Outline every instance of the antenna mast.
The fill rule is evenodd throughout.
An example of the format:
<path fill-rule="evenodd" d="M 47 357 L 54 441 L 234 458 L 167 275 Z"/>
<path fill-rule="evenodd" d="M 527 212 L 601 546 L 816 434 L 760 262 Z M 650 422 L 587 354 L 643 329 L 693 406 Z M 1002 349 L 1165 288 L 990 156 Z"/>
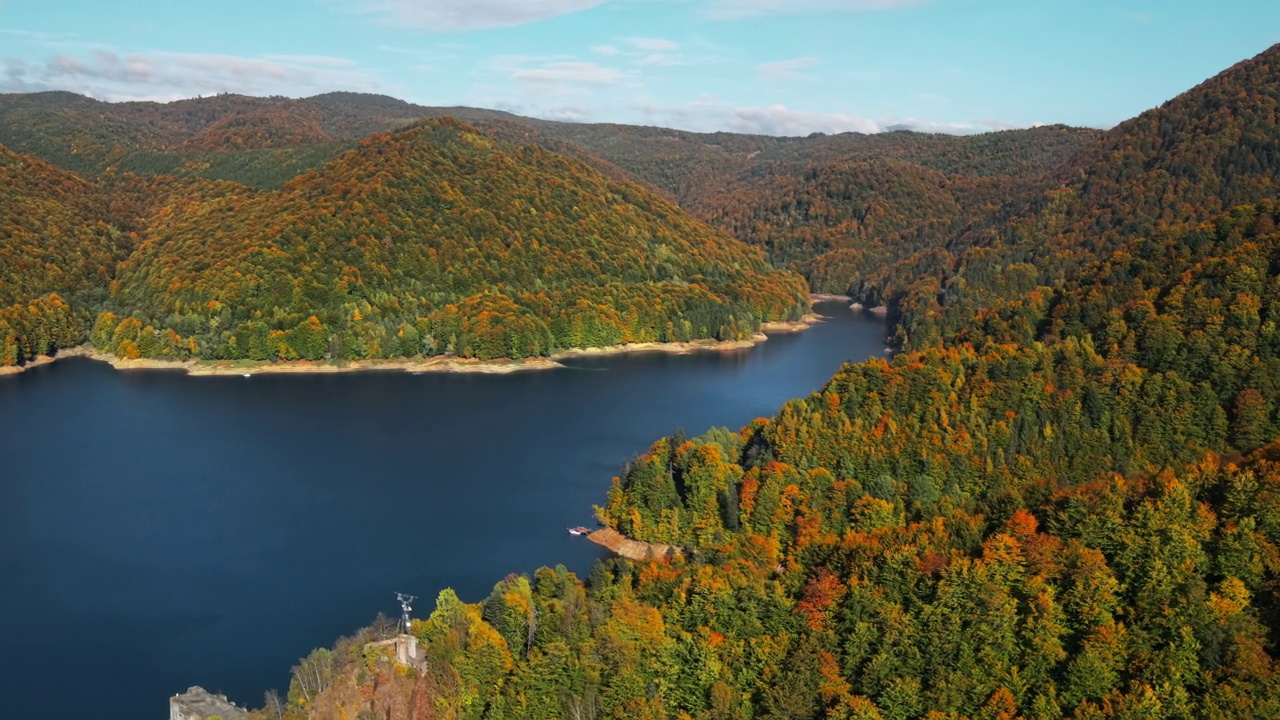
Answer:
<path fill-rule="evenodd" d="M 402 607 L 402 618 L 401 616 L 399 631 L 405 634 L 411 634 L 411 621 L 410 614 L 412 609 L 411 604 L 416 598 L 416 596 L 398 592 L 397 591 L 396 596 Z"/>

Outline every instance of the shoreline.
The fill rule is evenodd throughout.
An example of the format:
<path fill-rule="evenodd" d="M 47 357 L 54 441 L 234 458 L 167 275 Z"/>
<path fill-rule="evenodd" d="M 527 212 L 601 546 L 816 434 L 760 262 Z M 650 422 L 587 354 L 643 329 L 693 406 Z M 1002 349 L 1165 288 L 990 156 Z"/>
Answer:
<path fill-rule="evenodd" d="M 799 320 L 764 323 L 759 330 L 749 339 L 721 341 L 706 339 L 687 342 L 650 342 L 564 350 L 547 357 L 483 360 L 457 357 L 399 358 L 339 362 L 298 360 L 294 361 L 199 360 L 126 359 L 103 353 L 86 344 L 60 350 L 55 356 L 40 356 L 21 366 L 0 366 L 0 377 L 17 375 L 30 369 L 68 358 L 81 357 L 109 364 L 118 371 L 158 370 L 183 372 L 189 376 L 225 376 L 269 374 L 328 374 L 379 371 L 500 374 L 567 367 L 558 361 L 565 359 L 651 352 L 678 354 L 711 351 L 734 351 L 753 347 L 768 340 L 767 333 L 779 334 L 800 332 L 823 320 L 822 316 L 810 312 Z"/>
<path fill-rule="evenodd" d="M 606 526 L 587 535 L 587 539 L 607 549 L 617 555 L 633 560 L 659 559 L 675 555 L 683 555 L 683 551 L 680 547 L 657 543 L 650 543 L 631 539 L 623 535 L 616 530 Z"/>
<path fill-rule="evenodd" d="M 856 301 L 851 296 L 845 295 L 825 293 L 812 293 L 810 296 L 812 302 L 843 302 L 848 303 L 850 311 L 864 311 L 880 317 L 887 317 L 887 306 L 882 305 L 869 308 L 865 307 L 862 303 Z"/>
<path fill-rule="evenodd" d="M 855 311 L 863 311 L 883 318 L 887 316 L 887 306 L 882 305 L 869 308 L 866 307 L 860 303 L 854 302 L 850 306 L 850 310 Z"/>

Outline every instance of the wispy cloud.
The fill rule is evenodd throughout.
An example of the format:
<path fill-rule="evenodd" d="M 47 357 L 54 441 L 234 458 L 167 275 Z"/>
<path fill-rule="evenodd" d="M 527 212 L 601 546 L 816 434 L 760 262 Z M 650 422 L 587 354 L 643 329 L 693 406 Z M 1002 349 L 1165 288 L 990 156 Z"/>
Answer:
<path fill-rule="evenodd" d="M 346 58 L 312 55 L 279 55 L 274 54 L 261 56 L 266 60 L 287 64 L 307 65 L 311 66 L 337 68 L 349 68 L 358 65 L 355 61 Z"/>
<path fill-rule="evenodd" d="M 676 49 L 678 44 L 670 40 L 657 38 L 633 37 L 627 39 L 627 42 L 639 49 L 653 52 L 668 52 Z"/>
<path fill-rule="evenodd" d="M 609 0 L 328 0 L 370 15 L 382 21 L 402 27 L 407 26 L 433 32 L 447 32 L 476 29 L 519 26 L 583 10 L 603 4 Z"/>
<path fill-rule="evenodd" d="M 140 53 L 121 53 L 107 48 L 94 48 L 76 53 L 56 54 L 42 61 L 30 61 L 9 57 L 0 76 L 0 90 L 11 92 L 30 92 L 48 90 L 67 90 L 106 100 L 168 100 L 228 92 L 252 95 L 285 95 L 297 97 L 336 90 L 354 90 L 371 92 L 399 90 L 356 68 L 354 64 L 339 58 L 313 56 L 291 57 L 281 56 L 252 58 L 228 55 L 160 52 Z"/>
<path fill-rule="evenodd" d="M 635 63 L 642 67 L 670 67 L 675 66 L 690 65 L 695 62 L 691 59 L 678 54 L 664 53 L 649 53 L 639 58 Z"/>
<path fill-rule="evenodd" d="M 835 133 L 850 132 L 874 133 L 883 130 L 878 122 L 855 115 L 844 113 L 819 113 L 793 110 L 779 104 L 766 107 L 734 107 L 730 120 L 730 127 L 737 132 L 768 135 L 791 136 L 805 135 L 817 132 Z"/>
<path fill-rule="evenodd" d="M 813 11 L 859 11 L 890 10 L 925 4 L 931 0 L 711 0 L 707 13 L 713 19 L 727 20 L 779 14 L 792 14 Z"/>
<path fill-rule="evenodd" d="M 538 68 L 526 68 L 515 71 L 512 76 L 516 79 L 525 82 L 539 84 L 576 84 L 598 86 L 608 86 L 617 84 L 623 75 L 616 69 L 588 62 L 561 61 L 548 63 Z"/>
<path fill-rule="evenodd" d="M 546 105 L 536 102 L 530 102 L 508 99 L 500 99 L 494 98 L 482 104 L 488 107 L 521 116 L 566 122 L 589 122 L 595 119 L 592 111 L 588 106 L 568 104 L 560 104 Z"/>
<path fill-rule="evenodd" d="M 697 131 L 729 130 L 742 133 L 777 136 L 802 136 L 817 133 L 833 134 L 851 132 L 870 134 L 896 130 L 966 134 L 1026 127 L 993 119 L 987 119 L 970 123 L 956 122 L 937 122 L 892 118 L 873 119 L 850 112 L 817 112 L 793 109 L 779 104 L 767 106 L 741 106 L 728 103 L 709 95 L 703 95 L 693 102 L 677 105 L 644 104 L 635 109 L 646 123 Z"/>
<path fill-rule="evenodd" d="M 70 39 L 74 36 L 54 34 L 42 32 L 11 28 L 0 28 L 0 35 L 6 35 L 24 38 L 24 39 L 40 41 L 61 41 Z"/>
<path fill-rule="evenodd" d="M 705 54 L 691 55 L 684 51 L 681 44 L 669 39 L 650 37 L 615 38 L 612 43 L 592 47 L 592 52 L 600 56 L 625 58 L 630 64 L 637 68 L 671 67 L 710 63 L 720 61 L 719 57 Z M 657 2 L 673 0 L 645 0 Z"/>
<path fill-rule="evenodd" d="M 756 68 L 761 77 L 770 80 L 778 81 L 807 79 L 812 77 L 806 70 L 821 64 L 818 59 L 810 56 L 759 64 Z"/>

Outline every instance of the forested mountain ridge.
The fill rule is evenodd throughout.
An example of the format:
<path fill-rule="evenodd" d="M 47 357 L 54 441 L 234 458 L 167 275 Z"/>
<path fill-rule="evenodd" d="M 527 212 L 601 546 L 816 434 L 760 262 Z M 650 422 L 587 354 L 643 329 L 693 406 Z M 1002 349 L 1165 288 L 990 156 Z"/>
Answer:
<path fill-rule="evenodd" d="M 537 147 L 505 144 L 456 120 L 438 118 L 389 135 L 375 135 L 322 168 L 297 177 L 277 191 L 256 191 L 229 183 L 202 183 L 204 197 L 185 194 L 155 214 L 142 244 L 121 266 L 110 298 L 121 312 L 104 315 L 94 330 L 95 343 L 125 356 L 184 357 L 192 350 L 201 358 L 274 360 L 334 358 L 359 359 L 445 354 L 484 358 L 542 356 L 559 349 L 627 343 L 744 338 L 765 322 L 796 319 L 807 310 L 807 290 L 799 277 L 769 267 L 760 252 L 688 217 L 671 203 L 635 185 L 614 182 L 582 163 Z"/>
<path fill-rule="evenodd" d="M 303 100 L 227 95 L 181 100 L 168 103 L 140 102 L 109 103 L 66 92 L 0 95 L 0 141 L 16 151 L 28 153 L 87 176 L 108 172 L 181 176 L 231 180 L 257 187 L 272 188 L 301 173 L 324 164 L 372 133 L 393 131 L 427 117 L 452 115 L 469 121 L 513 117 L 501 112 L 464 108 L 424 108 L 383 97 L 377 103 L 352 93 L 333 93 Z"/>
<path fill-rule="evenodd" d="M 591 166 L 537 146 L 506 143 L 451 118 L 418 122 L 397 133 L 373 135 L 320 168 L 295 177 L 277 191 L 195 176 L 138 175 L 109 166 L 91 180 L 5 149 L 1 160 L 4 271 L 1 365 L 12 366 L 89 338 L 99 349 L 125 358 L 190 359 L 375 359 L 445 354 L 476 358 L 527 357 L 574 347 L 748 337 L 764 322 L 797 319 L 808 309 L 807 289 L 800 277 L 769 267 L 761 253 L 695 220 L 670 202 L 631 182 L 601 160 Z M 286 130 L 273 99 L 254 112 L 227 113 L 196 103 L 185 121 L 188 145 L 208 145 L 218 155 L 227 144 L 283 153 L 333 136 L 343 126 L 324 116 Z M 41 101 L 82 111 L 87 100 L 55 93 Z M 171 133 L 176 120 L 155 121 L 146 132 Z M 242 97 L 227 100 L 242 111 Z"/>
<path fill-rule="evenodd" d="M 769 159 L 719 186 L 705 186 L 685 203 L 695 214 L 749 242 L 765 247 L 772 261 L 793 266 L 807 276 L 815 290 L 844 293 L 858 277 L 881 270 L 916 252 L 930 249 L 999 209 L 1010 198 L 1032 193 L 1047 185 L 1051 172 L 1075 156 L 1099 131 L 1052 126 L 963 137 L 894 132 L 868 138 L 837 136 L 795 151 L 788 159 Z M 861 299 L 880 305 L 880 299 L 855 287 Z"/>
<path fill-rule="evenodd" d="M 384 96 L 336 92 L 299 100 L 228 95 L 166 103 L 104 103 L 64 92 L 0 96 L 0 141 L 77 171 L 95 174 L 108 170 L 233 180 L 261 188 L 276 188 L 293 176 L 326 162 L 368 134 L 395 130 L 425 117 L 456 116 L 502 139 L 520 144 L 537 143 L 553 151 L 570 154 L 616 176 L 615 168 L 662 191 L 697 216 L 767 250 L 774 263 L 805 262 L 829 248 L 862 247 L 867 239 L 878 246 L 893 246 L 898 234 L 882 232 L 875 221 L 850 233 L 845 217 L 827 217 L 819 206 L 810 214 L 808 193 L 847 216 L 892 203 L 902 214 L 931 217 L 950 209 L 941 205 L 913 206 L 911 192 L 936 193 L 937 187 L 909 188 L 907 196 L 886 195 L 876 183 L 827 189 L 806 177 L 827 175 L 829 166 L 882 162 L 927 174 L 942 173 L 942 189 L 964 210 L 948 224 L 963 228 L 963 219 L 1013 188 L 1064 163 L 1099 131 L 1056 126 L 965 136 L 908 132 L 777 137 L 718 132 L 698 133 L 655 127 L 546 121 L 485 109 L 422 107 Z M 789 236 L 790 227 L 822 237 L 818 246 Z M 797 204 L 789 200 L 792 193 L 801 195 Z"/>
<path fill-rule="evenodd" d="M 327 719 L 363 712 L 385 718 L 666 718 L 1002 719 L 1280 718 L 1280 444 L 1280 208 L 1275 197 L 1274 49 L 1109 134 L 1079 164 L 1039 178 L 1028 196 L 1007 198 L 991 215 L 945 243 L 927 232 L 914 236 L 922 248 L 901 260 L 890 256 L 859 287 L 888 297 L 896 281 L 905 350 L 891 359 L 847 365 L 822 389 L 736 431 L 718 428 L 693 439 L 678 431 L 625 464 L 598 513 L 604 523 L 638 539 L 682 546 L 680 557 L 599 564 L 585 584 L 561 569 L 505 578 L 479 604 L 464 604 L 449 590 L 413 629 L 426 648 L 426 672 L 399 671 L 362 648 L 365 634 L 303 659 L 273 717 Z M 894 191 L 899 176 L 922 172 L 881 162 L 891 173 L 851 164 L 814 173 L 827 187 L 873 180 Z"/>
<path fill-rule="evenodd" d="M 891 302 L 904 310 L 900 339 L 919 347 L 940 341 L 934 331 L 953 332 L 992 299 L 1023 293 L 1026 280 L 998 277 L 1009 273 L 1020 278 L 1030 272 L 1032 285 L 1055 286 L 1084 262 L 1108 253 L 1133 238 L 1185 224 L 1199 222 L 1237 205 L 1256 203 L 1276 196 L 1280 157 L 1280 47 L 1276 46 L 1223 72 L 1170 101 L 1112 129 L 1054 173 L 1053 181 L 1044 190 L 1014 196 L 1000 209 L 956 235 L 928 237 L 925 247 L 896 265 L 888 263 L 853 276 L 852 291 Z M 825 277 L 842 275 L 827 268 Z"/>
<path fill-rule="evenodd" d="M 26 94 L 0 94 L 0 142 L 80 172 L 97 173 L 110 166 L 134 171 L 146 155 L 180 150 L 236 151 L 353 142 L 373 133 L 391 131 L 429 117 L 452 116 L 509 139 L 504 132 L 521 133 L 520 141 L 568 144 L 625 169 L 632 177 L 658 187 L 683 204 L 694 205 L 710 183 L 714 188 L 746 176 L 801 172 L 811 166 L 839 161 L 892 158 L 947 173 L 980 176 L 1020 176 L 1054 167 L 1099 133 L 1094 130 L 1057 126 L 963 136 L 902 131 L 875 134 L 847 133 L 801 137 L 781 137 L 722 132 L 702 133 L 647 126 L 549 121 L 478 108 L 420 106 L 385 96 L 340 92 L 299 99 L 223 95 L 164 103 L 144 102 L 107 103 L 63 91 Z M 176 156 L 162 162 L 173 167 L 183 162 Z M 330 158 L 341 151 L 329 147 Z"/>
<path fill-rule="evenodd" d="M 899 131 L 869 135 L 854 133 L 789 137 L 690 132 L 654 127 L 545 121 L 483 109 L 423 107 L 376 94 L 332 93 L 299 100 L 228 95 L 165 103 L 104 103 L 63 92 L 0 96 L 0 141 L 93 177 L 130 174 L 233 181 L 271 190 L 347 151 L 369 133 L 393 131 L 426 117 L 455 116 L 502 140 L 521 145 L 533 144 L 577 158 L 618 181 L 636 181 L 667 194 L 695 216 L 765 250 L 770 261 L 803 274 L 815 290 L 853 293 L 873 304 L 900 298 L 903 282 L 883 278 L 891 266 L 916 252 L 932 253 L 948 238 L 994 212 L 1011 196 L 1035 195 L 1051 172 L 1065 164 L 1098 135 L 1098 131 L 1055 126 L 964 136 Z M 940 272 L 933 253 L 913 261 L 925 271 Z"/>

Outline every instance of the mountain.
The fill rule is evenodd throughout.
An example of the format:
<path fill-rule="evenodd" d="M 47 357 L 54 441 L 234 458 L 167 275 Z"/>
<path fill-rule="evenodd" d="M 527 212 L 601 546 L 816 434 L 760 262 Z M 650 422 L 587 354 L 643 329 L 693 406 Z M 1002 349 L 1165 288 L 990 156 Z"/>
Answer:
<path fill-rule="evenodd" d="M 905 309 L 901 340 L 918 345 L 933 343 L 959 328 L 994 298 L 1011 298 L 1037 285 L 1056 286 L 1080 264 L 1104 255 L 1132 239 L 1208 218 L 1240 204 L 1253 204 L 1276 196 L 1280 159 L 1280 49 L 1280 44 L 1227 70 L 1165 104 L 1112 128 L 1052 174 L 1049 184 L 1010 196 L 1002 207 L 956 234 L 927 237 L 924 249 L 896 265 L 886 264 L 849 279 L 854 292 L 887 300 Z"/>
<path fill-rule="evenodd" d="M 843 291 L 849 282 L 827 283 L 813 272 L 815 259 L 831 251 L 855 252 L 867 267 L 879 268 L 920 249 L 917 237 L 952 234 L 1001 205 L 1004 199 L 1026 187 L 1034 187 L 1048 171 L 1063 164 L 1097 135 L 1096 131 L 1052 126 L 963 137 L 897 132 L 869 136 L 847 135 L 833 136 L 760 153 L 752 168 L 715 186 L 703 185 L 683 203 L 697 215 L 750 243 L 764 246 L 774 263 L 793 264 L 807 272 L 816 289 Z"/>
<path fill-rule="evenodd" d="M 76 175 L 29 156 L 20 155 L 0 146 L 0 366 L 16 364 L 59 347 L 74 345 L 84 336 L 84 313 L 106 285 L 116 264 L 129 250 L 129 241 L 108 225 L 109 208 L 99 186 Z"/>
<path fill-rule="evenodd" d="M 200 181 L 152 213 L 143 243 L 119 268 L 110 302 L 120 311 L 104 315 L 95 328 L 94 342 L 127 356 L 181 357 L 193 352 L 203 358 L 316 359 L 326 355 L 354 359 L 445 353 L 484 358 L 544 355 L 558 349 L 637 342 L 743 338 L 756 331 L 762 322 L 798 318 L 807 307 L 807 291 L 800 277 L 770 268 L 760 252 L 688 217 L 673 204 L 636 185 L 614 181 L 585 164 L 539 147 L 501 142 L 457 120 L 441 119 L 365 139 L 357 148 L 273 191 L 259 191 L 231 183 Z"/>
<path fill-rule="evenodd" d="M 298 100 L 227 95 L 166 103 L 103 103 L 65 93 L 0 96 L 0 141 L 77 171 L 92 174 L 113 171 L 231 180 L 272 190 L 297 175 L 327 162 L 370 133 L 391 131 L 424 118 L 452 115 L 510 143 L 538 145 L 580 159 L 614 178 L 640 182 L 662 192 L 699 217 L 767 250 L 771 261 L 810 271 L 814 257 L 829 250 L 853 249 L 876 267 L 915 248 L 904 245 L 925 226 L 960 228 L 1015 189 L 1065 162 L 1099 132 L 1058 126 L 966 136 L 901 132 L 784 138 L 728 133 L 697 133 L 653 127 L 555 122 L 472 108 L 418 106 L 384 96 L 339 92 Z M 856 221 L 888 205 L 904 222 Z M 846 278 L 821 283 L 825 289 L 844 289 Z M 901 177 L 883 184 L 876 177 L 884 169 Z M 849 165 L 865 168 L 857 182 L 848 177 Z M 787 195 L 798 195 L 798 202 L 771 205 Z"/>
<path fill-rule="evenodd" d="M 465 119 L 492 119 L 508 117 L 505 113 L 461 108 L 423 108 L 387 98 L 339 92 L 303 100 L 225 95 L 164 103 L 142 102 L 108 103 L 65 92 L 0 95 L 0 140 L 16 151 L 30 153 L 73 171 L 94 175 L 108 171 L 175 175 L 231 180 L 257 187 L 279 187 L 284 181 L 333 159 L 365 136 L 406 126 L 423 118 L 449 114 Z"/>
<path fill-rule="evenodd" d="M 823 472 L 805 474 L 780 464 L 759 474 L 760 504 L 742 509 L 745 522 L 766 529 L 740 544 L 703 547 L 705 558 L 601 563 L 585 586 L 562 567 L 499 580 L 483 601 L 465 604 L 450 590 L 441 591 L 429 616 L 412 624 L 427 663 L 422 672 L 394 663 L 376 628 L 364 631 L 300 660 L 287 696 L 268 706 L 262 717 L 334 719 L 360 712 L 390 720 L 430 717 L 537 718 L 1095 718 L 1271 718 L 1280 713 L 1276 663 L 1269 651 L 1273 614 L 1280 487 L 1280 447 L 1272 446 L 1238 464 L 1210 456 L 1182 472 L 1129 478 L 1106 477 L 1081 488 L 1050 490 L 995 517 L 956 507 L 928 521 L 908 522 L 891 502 L 850 493 L 847 516 L 821 512 L 783 488 L 804 480 L 826 481 Z M 674 452 L 664 442 L 641 461 L 666 461 L 710 479 L 731 465 L 718 441 L 688 442 Z"/>
<path fill-rule="evenodd" d="M 718 428 L 693 439 L 677 430 L 622 466 L 597 517 L 603 524 L 636 540 L 681 548 L 677 555 L 599 563 L 585 583 L 560 568 L 500 579 L 486 599 L 469 605 L 445 589 L 430 614 L 411 626 L 429 661 L 421 673 L 396 665 L 365 642 L 377 636 L 369 630 L 301 660 L 275 716 L 325 720 L 361 712 L 380 717 L 829 718 L 871 720 L 919 718 L 1280 718 L 1280 711 L 1280 301 L 1280 209 L 1276 188 L 1276 48 L 1103 135 L 1061 165 L 1031 161 L 1021 180 L 1001 191 L 1000 179 L 960 200 L 945 169 L 886 157 L 837 160 L 801 176 L 762 177 L 758 199 L 740 204 L 748 225 L 802 240 L 810 252 L 849 233 L 858 240 L 820 256 L 815 269 L 852 268 L 854 289 L 893 300 L 903 349 L 892 358 L 845 365 L 825 387 L 737 430 Z M 860 214 L 851 198 L 864 186 L 893 201 Z M 898 237 L 915 244 L 867 259 L 876 237 Z M 907 207 L 934 208 L 913 231 Z M 985 207 L 954 228 L 947 215 Z"/>
<path fill-rule="evenodd" d="M 108 276 L 112 290 L 90 336 L 98 346 L 126 356 L 236 358 L 371 357 L 448 352 L 479 357 L 543 354 L 565 346 L 747 334 L 762 320 L 795 316 L 804 309 L 804 284 L 766 259 L 804 269 L 814 279 L 893 306 L 899 354 L 845 367 L 822 389 L 740 429 L 664 437 L 621 469 L 597 518 L 635 540 L 679 546 L 679 556 L 600 563 L 585 583 L 560 568 L 505 578 L 478 604 L 443 590 L 432 613 L 412 626 L 429 659 L 423 672 L 397 667 L 367 645 L 372 630 L 303 659 L 273 717 L 988 718 L 1280 717 L 1280 330 L 1280 211 L 1276 191 L 1280 49 L 1275 47 L 1105 134 L 1054 127 L 953 139 L 907 133 L 781 139 L 543 123 L 499 114 L 476 119 L 491 135 L 456 120 L 419 121 L 337 151 L 366 128 L 417 111 L 388 98 L 341 95 L 318 101 L 224 98 L 163 106 L 103 107 L 67 96 L 38 97 L 50 151 L 82 159 L 92 182 L 18 156 L 11 202 L 49 203 L 60 225 L 34 227 L 12 246 L 27 257 L 112 246 L 96 240 L 137 233 L 137 249 L 105 277 L 93 262 L 46 267 L 45 274 L 86 297 Z M 324 164 L 280 182 L 230 183 L 193 162 L 252 168 L 262 153 L 318 161 Z M 768 250 L 769 257 L 684 214 L 672 201 L 617 174 L 628 172 Z M 128 175 L 120 158 L 170 158 L 181 177 Z M 112 224 L 84 229 L 78 243 L 60 243 L 63 230 L 105 215 Z M 86 106 L 105 116 L 78 146 Z M 6 227 L 32 222 L 23 208 L 6 214 Z"/>

